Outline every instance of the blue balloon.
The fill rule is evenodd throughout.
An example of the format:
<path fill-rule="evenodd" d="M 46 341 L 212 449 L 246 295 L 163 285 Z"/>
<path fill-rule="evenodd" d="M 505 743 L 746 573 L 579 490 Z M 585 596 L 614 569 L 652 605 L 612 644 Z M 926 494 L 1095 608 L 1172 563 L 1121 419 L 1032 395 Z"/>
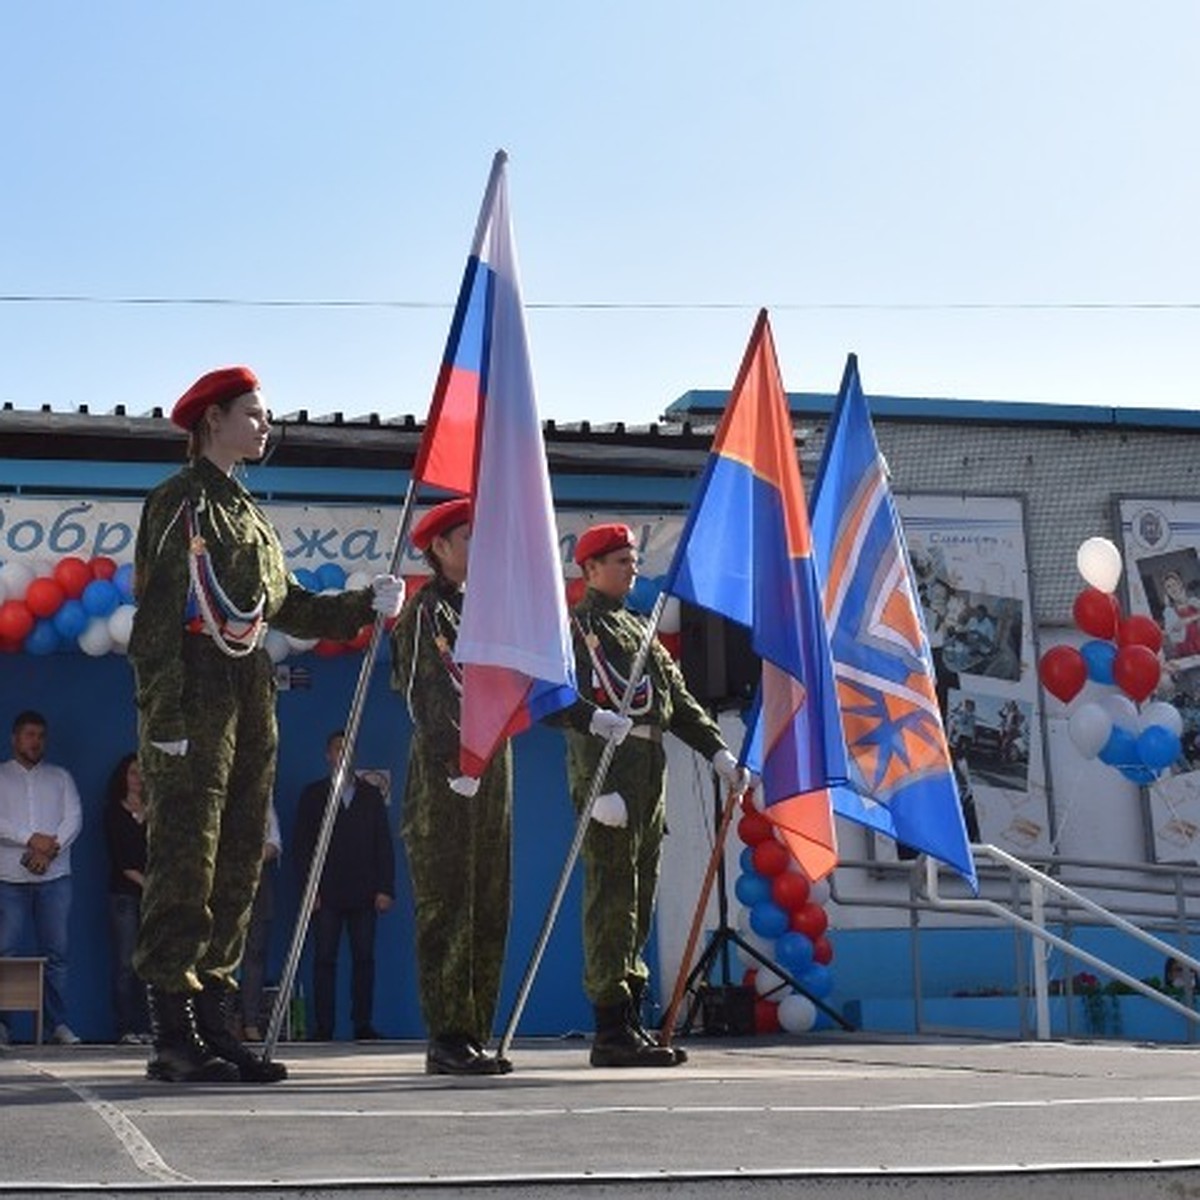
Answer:
<path fill-rule="evenodd" d="M 132 603 L 134 599 L 134 568 L 132 563 L 126 563 L 118 567 L 112 578 L 112 582 L 116 586 L 122 603 Z"/>
<path fill-rule="evenodd" d="M 1137 740 L 1137 748 L 1141 761 L 1150 767 L 1160 770 L 1169 766 L 1178 759 L 1182 751 L 1180 737 L 1166 726 L 1152 725 L 1142 731 Z"/>
<path fill-rule="evenodd" d="M 748 872 L 740 875 L 735 884 L 735 894 L 739 902 L 747 909 L 751 909 L 757 904 L 771 899 L 770 881 L 756 872 Z"/>
<path fill-rule="evenodd" d="M 781 966 L 797 979 L 813 964 L 813 943 L 807 936 L 797 931 L 789 931 L 782 934 L 776 942 L 775 949 L 776 959 Z"/>
<path fill-rule="evenodd" d="M 814 962 L 804 973 L 797 977 L 797 981 L 808 994 L 817 999 L 824 999 L 833 991 L 833 974 L 827 965 Z"/>
<path fill-rule="evenodd" d="M 746 845 L 740 853 L 739 860 L 740 868 L 744 874 L 757 874 L 756 870 L 754 866 L 753 855 L 754 846 Z"/>
<path fill-rule="evenodd" d="M 1118 649 L 1112 642 L 1094 639 L 1083 644 L 1080 648 L 1087 669 L 1088 679 L 1103 684 L 1114 684 L 1113 665 Z"/>
<path fill-rule="evenodd" d="M 1126 765 L 1119 767 L 1119 771 L 1124 777 L 1140 786 L 1147 786 L 1157 778 L 1158 771 L 1144 764 L 1137 764 L 1133 765 Z"/>
<path fill-rule="evenodd" d="M 60 607 L 51 620 L 55 630 L 63 640 L 74 640 L 87 627 L 89 616 L 81 601 L 77 599 L 67 599 Z"/>
<path fill-rule="evenodd" d="M 1108 765 L 1119 768 L 1125 766 L 1140 766 L 1141 761 L 1138 755 L 1136 738 L 1131 732 L 1119 726 L 1114 725 L 1107 741 L 1100 751 L 1098 757 Z"/>
<path fill-rule="evenodd" d="M 316 575 L 319 590 L 344 589 L 346 578 L 346 574 L 343 568 L 335 563 L 325 563 L 317 570 Z"/>
<path fill-rule="evenodd" d="M 811 1028 L 811 1031 L 830 1029 L 835 1027 L 834 1019 L 822 1009 L 818 1008 L 814 1022 Z"/>
<path fill-rule="evenodd" d="M 787 930 L 789 921 L 788 914 L 771 900 L 761 900 L 750 909 L 749 922 L 752 930 L 760 936 L 769 939 L 777 938 Z"/>
<path fill-rule="evenodd" d="M 52 653 L 59 647 L 60 639 L 52 620 L 48 619 L 42 619 L 37 621 L 34 627 L 24 641 L 24 651 L 34 655 L 44 655 Z"/>
<path fill-rule="evenodd" d="M 293 573 L 295 580 L 305 589 L 311 591 L 321 591 L 321 586 L 317 574 L 309 569 L 303 568 L 298 568 Z"/>
<path fill-rule="evenodd" d="M 120 600 L 118 589 L 110 580 L 96 579 L 87 585 L 80 598 L 84 608 L 90 616 L 108 616 L 118 607 Z"/>

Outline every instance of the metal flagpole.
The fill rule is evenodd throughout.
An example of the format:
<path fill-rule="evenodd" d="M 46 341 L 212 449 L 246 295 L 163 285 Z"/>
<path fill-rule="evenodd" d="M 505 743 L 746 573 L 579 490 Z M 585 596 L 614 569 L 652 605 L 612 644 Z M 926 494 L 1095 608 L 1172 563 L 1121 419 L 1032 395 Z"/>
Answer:
<path fill-rule="evenodd" d="M 588 795 L 577 822 L 573 840 L 515 1000 L 513 1009 L 499 1044 L 498 1055 L 505 1056 L 509 1049 L 568 886 L 575 863 L 580 853 L 594 806 L 617 747 L 613 739 L 607 739 L 592 780 Z M 660 592 L 648 620 L 646 633 L 635 657 L 618 711 L 624 717 L 631 703 L 638 679 L 641 675 L 667 599 L 666 592 Z"/>
<path fill-rule="evenodd" d="M 290 946 L 281 977 L 264 1044 L 263 1057 L 268 1061 L 273 1055 L 291 996 L 337 814 L 339 802 L 353 761 L 355 744 L 363 710 L 386 620 L 382 614 L 376 614 L 358 678 L 345 728 L 341 753 L 331 779 L 330 789 Z M 388 573 L 397 576 L 410 521 L 417 487 L 415 479 L 410 478 L 392 551 Z"/>

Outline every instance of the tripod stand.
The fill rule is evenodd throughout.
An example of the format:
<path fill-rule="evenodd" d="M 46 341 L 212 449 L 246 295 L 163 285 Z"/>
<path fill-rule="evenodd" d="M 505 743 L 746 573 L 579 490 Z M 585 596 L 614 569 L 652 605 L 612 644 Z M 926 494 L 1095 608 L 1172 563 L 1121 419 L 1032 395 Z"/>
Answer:
<path fill-rule="evenodd" d="M 739 947 L 762 966 L 771 970 L 788 986 L 807 998 L 842 1029 L 854 1028 L 844 1017 L 805 989 L 788 971 L 762 953 L 729 925 L 724 846 L 738 797 L 731 793 L 722 806 L 719 783 L 714 779 L 714 843 L 673 996 L 662 1023 L 662 1043 L 669 1044 L 673 1035 L 674 1023 L 685 994 L 690 997 L 681 1027 L 683 1034 L 691 1031 L 697 1011 L 710 993 L 708 975 L 719 958 L 722 977 L 720 1005 L 709 1004 L 705 1028 L 708 1033 L 749 1033 L 754 1031 L 752 1006 L 747 1023 L 746 1013 L 732 1014 L 728 1007 L 732 995 L 729 956 L 730 945 Z M 717 887 L 718 923 L 695 967 L 688 971 L 688 964 L 693 953 L 714 879 Z"/>

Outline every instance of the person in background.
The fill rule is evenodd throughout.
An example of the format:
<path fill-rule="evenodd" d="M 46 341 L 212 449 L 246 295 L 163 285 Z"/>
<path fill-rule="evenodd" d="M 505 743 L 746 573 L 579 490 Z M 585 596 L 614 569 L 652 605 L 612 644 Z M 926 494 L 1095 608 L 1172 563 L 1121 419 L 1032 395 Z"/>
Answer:
<path fill-rule="evenodd" d="M 68 770 L 44 762 L 48 723 L 41 713 L 29 709 L 17 715 L 12 726 L 12 758 L 0 765 L 0 958 L 19 953 L 27 924 L 32 924 L 38 955 L 45 957 L 45 1024 L 51 1031 L 51 1040 L 62 1045 L 76 1045 L 80 1040 L 68 1023 L 68 925 L 72 896 L 71 847 L 82 828 L 82 808 L 76 786 Z M 9 1041 L 8 1025 L 0 1019 L 0 1045 Z"/>
<path fill-rule="evenodd" d="M 274 665 L 263 645 L 269 625 L 296 636 L 349 640 L 377 616 L 395 616 L 403 600 L 403 580 L 380 574 L 364 589 L 324 596 L 306 590 L 290 574 L 277 533 L 234 471 L 243 463 L 263 457 L 271 422 L 253 371 L 238 365 L 206 373 L 188 389 L 172 408 L 171 421 L 188 434 L 188 465 L 148 493 L 134 546 L 137 607 L 127 653 L 135 674 L 139 722 L 139 755 L 147 796 L 148 857 L 135 969 L 147 986 L 154 1049 L 146 1076 L 174 1082 L 229 1081 L 268 1083 L 287 1077 L 284 1065 L 248 1050 L 230 1031 L 229 1008 L 259 874 L 278 746 Z"/>
<path fill-rule="evenodd" d="M 268 809 L 267 824 L 259 882 L 251 910 L 241 968 L 240 996 L 243 1036 L 246 1041 L 261 1042 L 263 1038 L 259 1024 L 262 1006 L 271 921 L 274 916 L 276 881 L 282 849 L 281 830 L 273 800 Z"/>
<path fill-rule="evenodd" d="M 651 930 L 666 819 L 666 760 L 662 737 L 669 731 L 709 761 L 724 784 L 743 792 L 750 780 L 727 747 L 715 721 L 689 692 L 679 668 L 658 640 L 653 640 L 628 711 L 633 727 L 610 735 L 617 744 L 581 849 L 585 868 L 583 908 L 584 989 L 594 1007 L 596 1030 L 589 1061 L 596 1067 L 672 1067 L 685 1059 L 683 1050 L 658 1045 L 642 1024 L 641 1008 L 650 973 L 642 955 Z M 637 577 L 638 557 L 632 530 L 624 524 L 603 524 L 590 527 L 576 543 L 575 555 L 588 589 L 572 614 L 581 702 L 608 710 L 619 709 L 647 624 L 625 604 Z M 570 784 L 577 812 L 584 808 L 603 748 L 581 725 L 588 707 L 577 705 L 566 733 Z"/>
<path fill-rule="evenodd" d="M 141 899 L 146 863 L 146 835 L 141 773 L 135 752 L 124 754 L 109 777 L 104 815 L 105 837 L 109 862 L 109 920 L 112 954 L 112 995 L 118 1038 L 120 1044 L 141 1044 L 149 1041 L 145 994 L 133 968 L 132 960 L 140 918 Z"/>
<path fill-rule="evenodd" d="M 320 879 L 313 914 L 314 944 L 314 1041 L 332 1040 L 335 1027 L 337 957 L 343 930 L 348 934 L 351 958 L 351 1017 L 355 1040 L 377 1040 L 379 1036 L 372 1023 L 375 970 L 376 917 L 392 908 L 395 896 L 395 857 L 384 797 L 377 787 L 349 771 L 338 807 Z M 306 786 L 299 800 L 296 829 L 296 859 L 303 889 L 310 871 L 335 771 L 343 751 L 344 731 L 330 733 L 324 752 L 331 774 Z"/>

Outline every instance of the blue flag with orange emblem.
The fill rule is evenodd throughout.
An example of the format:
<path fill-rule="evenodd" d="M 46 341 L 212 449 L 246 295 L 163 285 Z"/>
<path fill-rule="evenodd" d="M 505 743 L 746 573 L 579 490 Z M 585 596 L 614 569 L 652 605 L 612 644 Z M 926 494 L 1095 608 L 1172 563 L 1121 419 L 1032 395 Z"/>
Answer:
<path fill-rule="evenodd" d="M 760 312 L 706 466 L 699 489 L 663 589 L 750 629 L 752 647 L 764 662 L 759 701 L 741 758 L 762 780 L 766 814 L 810 879 L 820 879 L 836 866 L 837 855 L 829 788 L 847 782 L 847 765 L 797 452 L 766 310 Z"/>
<path fill-rule="evenodd" d="M 836 790 L 833 803 L 837 814 L 880 831 L 953 867 L 977 891 L 976 875 L 938 703 L 932 657 L 922 622 L 905 542 L 859 379 L 856 356 L 849 356 L 814 490 L 811 511 L 813 545 L 824 587 L 825 610 L 853 788 Z"/>

